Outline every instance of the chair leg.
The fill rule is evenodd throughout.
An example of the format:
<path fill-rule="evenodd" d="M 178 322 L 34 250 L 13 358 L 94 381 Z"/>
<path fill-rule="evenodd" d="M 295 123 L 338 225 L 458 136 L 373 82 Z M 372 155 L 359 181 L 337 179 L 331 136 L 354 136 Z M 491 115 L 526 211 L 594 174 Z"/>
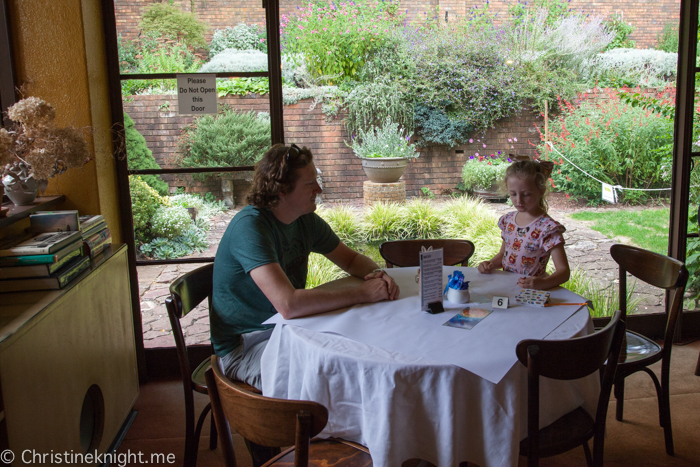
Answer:
<path fill-rule="evenodd" d="M 214 418 L 213 413 L 213 411 L 210 417 L 211 422 L 210 431 L 210 440 L 209 449 L 211 450 L 215 450 L 217 446 L 218 433 L 217 432 Z"/>
<path fill-rule="evenodd" d="M 247 448 L 251 456 L 252 460 L 253 467 L 260 467 L 268 461 L 277 455 L 281 452 L 281 448 L 262 446 L 245 439 L 244 440 Z"/>
<path fill-rule="evenodd" d="M 621 380 L 615 382 L 614 387 L 614 394 L 616 401 L 616 417 L 617 421 L 623 421 L 624 397 L 624 378 L 619 379 Z"/>
<path fill-rule="evenodd" d="M 583 443 L 583 447 L 586 459 L 587 465 L 589 467 L 593 467 L 593 459 L 588 445 L 587 441 Z"/>
<path fill-rule="evenodd" d="M 652 379 L 657 391 L 659 410 L 660 425 L 664 428 L 665 447 L 668 455 L 673 456 L 674 454 L 674 449 L 672 435 L 672 430 L 670 406 L 670 397 L 668 372 L 662 370 L 662 382 L 660 382 L 654 373 L 650 369 L 646 368 L 643 370 L 648 373 Z"/>

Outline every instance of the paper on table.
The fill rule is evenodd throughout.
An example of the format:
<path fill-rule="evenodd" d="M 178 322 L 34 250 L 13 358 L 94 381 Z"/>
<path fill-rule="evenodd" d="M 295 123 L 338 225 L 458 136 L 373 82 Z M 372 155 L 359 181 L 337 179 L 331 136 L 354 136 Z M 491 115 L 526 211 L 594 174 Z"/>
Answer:
<path fill-rule="evenodd" d="M 443 293 L 443 248 L 434 250 L 420 251 L 420 286 L 421 310 L 426 311 L 430 303 L 438 302 L 442 303 Z"/>

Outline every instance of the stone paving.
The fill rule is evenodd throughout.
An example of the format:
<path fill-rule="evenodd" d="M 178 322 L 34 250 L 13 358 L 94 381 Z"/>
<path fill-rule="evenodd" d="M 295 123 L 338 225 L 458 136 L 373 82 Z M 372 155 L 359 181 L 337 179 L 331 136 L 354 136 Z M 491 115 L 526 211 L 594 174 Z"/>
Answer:
<path fill-rule="evenodd" d="M 145 348 L 166 347 L 174 346 L 171 328 L 164 302 L 168 294 L 169 284 L 177 277 L 202 265 L 200 264 L 138 266 L 138 271 L 144 342 Z M 566 214 L 571 212 L 553 209 L 549 213 L 568 228 L 565 234 L 567 256 L 572 267 L 579 267 L 602 285 L 617 286 L 617 266 L 608 253 L 614 241 L 591 229 L 583 222 L 573 220 Z M 206 300 L 183 319 L 181 323 L 187 344 L 196 344 L 209 343 L 209 324 Z M 228 224 L 237 211 L 231 210 L 211 220 L 212 226 L 208 234 L 209 247 L 206 252 L 192 254 L 188 257 L 213 257 L 219 242 Z M 638 297 L 643 301 L 638 312 L 645 313 L 654 313 L 663 312 L 663 290 L 640 284 L 636 287 L 634 297 Z M 504 203 L 491 203 L 489 204 L 499 215 L 513 208 Z"/>

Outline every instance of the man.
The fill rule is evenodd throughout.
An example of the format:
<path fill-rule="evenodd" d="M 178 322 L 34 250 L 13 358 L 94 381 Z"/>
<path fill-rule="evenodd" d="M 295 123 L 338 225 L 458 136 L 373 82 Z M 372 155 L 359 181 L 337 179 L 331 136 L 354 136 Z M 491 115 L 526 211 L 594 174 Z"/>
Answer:
<path fill-rule="evenodd" d="M 215 353 L 221 357 L 225 375 L 260 388 L 260 359 L 272 330 L 261 323 L 278 312 L 286 319 L 302 317 L 356 304 L 397 299 L 400 290 L 391 277 L 382 272 L 375 262 L 351 249 L 341 242 L 326 222 L 314 213 L 316 196 L 322 191 L 317 182 L 312 153 L 306 148 L 277 144 L 267 151 L 257 166 L 247 206 L 233 218 L 220 243 L 215 260 L 213 278 L 213 305 L 210 313 L 211 335 Z M 365 279 L 361 285 L 339 290 L 305 289 L 309 252 L 321 253 L 349 274 Z"/>

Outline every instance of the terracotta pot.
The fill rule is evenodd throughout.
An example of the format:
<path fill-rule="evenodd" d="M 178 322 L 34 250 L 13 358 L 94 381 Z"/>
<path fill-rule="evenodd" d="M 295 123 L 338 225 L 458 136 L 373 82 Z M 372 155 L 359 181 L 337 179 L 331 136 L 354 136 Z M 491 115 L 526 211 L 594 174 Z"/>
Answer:
<path fill-rule="evenodd" d="M 396 183 L 405 171 L 408 161 L 407 159 L 400 157 L 390 157 L 386 158 L 361 158 L 363 170 L 372 183 Z"/>

